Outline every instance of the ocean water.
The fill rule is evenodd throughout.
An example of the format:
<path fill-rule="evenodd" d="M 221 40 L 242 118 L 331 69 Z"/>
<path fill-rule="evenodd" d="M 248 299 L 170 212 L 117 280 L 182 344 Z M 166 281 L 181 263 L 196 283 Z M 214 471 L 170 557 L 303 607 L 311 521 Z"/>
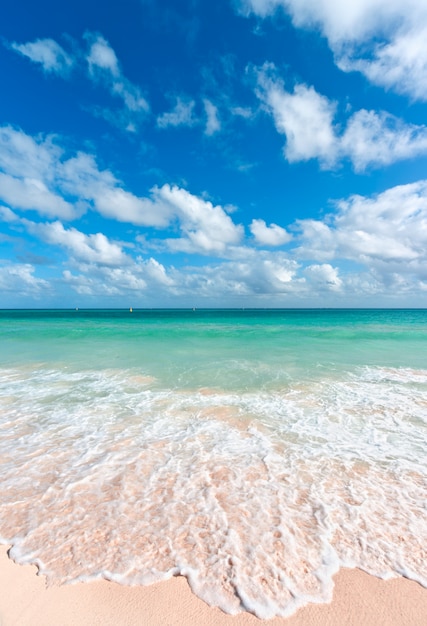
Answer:
<path fill-rule="evenodd" d="M 146 584 L 184 574 L 197 596 L 227 612 L 250 611 L 263 618 L 289 614 L 308 602 L 330 601 L 334 575 L 340 567 L 358 567 L 379 577 L 406 576 L 427 587 L 427 310 L 159 310 L 77 311 L 0 311 L 0 541 L 12 545 L 10 556 L 19 563 L 36 563 L 51 584 L 105 578 L 127 585 Z"/>

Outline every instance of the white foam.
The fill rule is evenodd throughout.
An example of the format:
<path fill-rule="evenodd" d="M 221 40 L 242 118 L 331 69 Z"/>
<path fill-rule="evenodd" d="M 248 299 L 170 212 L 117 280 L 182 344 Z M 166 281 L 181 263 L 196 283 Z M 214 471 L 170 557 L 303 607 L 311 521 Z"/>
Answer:
<path fill-rule="evenodd" d="M 289 614 L 307 601 L 328 601 L 332 592 L 332 577 L 340 566 L 358 566 L 378 576 L 408 575 L 427 586 L 426 457 L 427 374 L 422 371 L 368 368 L 305 382 L 295 382 L 269 390 L 236 392 L 207 389 L 165 388 L 147 373 L 130 370 L 72 372 L 37 368 L 28 377 L 28 370 L 4 370 L 0 377 L 0 456 L 2 463 L 0 486 L 2 493 L 0 539 L 14 544 L 11 555 L 20 562 L 36 562 L 49 579 L 62 582 L 106 576 L 125 584 L 147 584 L 179 573 L 187 576 L 195 594 L 231 613 L 246 609 L 263 618 Z"/>

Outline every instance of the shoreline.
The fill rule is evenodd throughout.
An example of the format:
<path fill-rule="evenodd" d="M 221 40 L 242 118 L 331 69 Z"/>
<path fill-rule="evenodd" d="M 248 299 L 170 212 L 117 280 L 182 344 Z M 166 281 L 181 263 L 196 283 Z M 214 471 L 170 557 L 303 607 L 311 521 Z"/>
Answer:
<path fill-rule="evenodd" d="M 310 604 L 300 609 L 290 617 L 261 620 L 248 613 L 241 613 L 235 616 L 227 615 L 217 608 L 210 607 L 193 594 L 185 578 L 181 576 L 146 587 L 127 587 L 105 580 L 47 587 L 44 576 L 37 576 L 36 565 L 16 565 L 7 555 L 8 546 L 0 545 L 0 626 L 7 626 L 81 626 L 178 626 L 193 626 L 198 623 L 207 626 L 357 626 L 368 624 L 379 626 L 417 626 L 427 622 L 427 590 L 416 582 L 403 578 L 396 578 L 386 581 L 376 578 L 357 569 L 341 569 L 334 578 L 335 586 L 331 604 Z"/>

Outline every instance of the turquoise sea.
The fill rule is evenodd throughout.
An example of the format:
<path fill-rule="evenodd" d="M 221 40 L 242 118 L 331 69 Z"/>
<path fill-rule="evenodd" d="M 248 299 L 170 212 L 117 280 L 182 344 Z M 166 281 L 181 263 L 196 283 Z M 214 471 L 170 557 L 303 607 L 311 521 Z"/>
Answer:
<path fill-rule="evenodd" d="M 104 577 L 125 584 L 147 584 L 176 575 L 185 575 L 196 595 L 232 614 L 245 609 L 261 617 L 290 614 L 303 604 L 330 600 L 333 576 L 340 567 L 358 567 L 379 577 L 405 576 L 427 585 L 427 310 L 126 310 L 0 310 L 0 542 L 13 545 L 10 556 L 19 563 L 34 562 L 49 581 L 58 583 Z"/>

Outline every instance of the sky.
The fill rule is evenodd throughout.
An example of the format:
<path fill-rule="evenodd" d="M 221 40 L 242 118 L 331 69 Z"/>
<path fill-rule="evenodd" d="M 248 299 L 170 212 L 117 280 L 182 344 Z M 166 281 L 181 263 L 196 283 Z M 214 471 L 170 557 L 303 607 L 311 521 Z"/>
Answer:
<path fill-rule="evenodd" d="M 0 34 L 0 308 L 179 307 L 427 307 L 427 5 L 425 0 L 207 0 L 63 0 L 19 0 L 3 4 Z"/>

